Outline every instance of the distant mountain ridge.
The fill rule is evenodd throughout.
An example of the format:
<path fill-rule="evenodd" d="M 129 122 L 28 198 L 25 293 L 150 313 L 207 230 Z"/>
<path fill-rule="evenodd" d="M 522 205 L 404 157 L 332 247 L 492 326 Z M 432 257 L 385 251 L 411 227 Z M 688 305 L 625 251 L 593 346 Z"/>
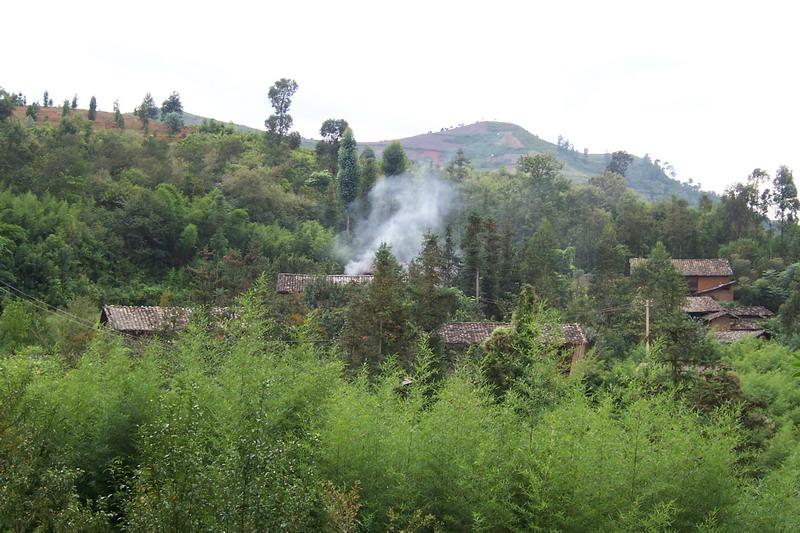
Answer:
<path fill-rule="evenodd" d="M 503 122 L 484 121 L 445 130 L 398 139 L 410 159 L 419 162 L 429 162 L 442 167 L 446 166 L 460 147 L 476 169 L 497 169 L 503 167 L 513 170 L 520 155 L 546 153 L 552 154 L 564 165 L 563 172 L 573 182 L 584 183 L 592 176 L 602 175 L 610 159 L 611 154 L 587 154 L 563 148 L 544 140 L 515 124 Z M 630 188 L 648 200 L 657 200 L 677 196 L 695 204 L 702 194 L 698 187 L 684 184 L 672 178 L 650 161 L 634 156 L 634 160 L 629 167 L 626 177 Z M 380 158 L 383 150 L 391 141 L 358 143 L 362 148 L 370 145 Z"/>

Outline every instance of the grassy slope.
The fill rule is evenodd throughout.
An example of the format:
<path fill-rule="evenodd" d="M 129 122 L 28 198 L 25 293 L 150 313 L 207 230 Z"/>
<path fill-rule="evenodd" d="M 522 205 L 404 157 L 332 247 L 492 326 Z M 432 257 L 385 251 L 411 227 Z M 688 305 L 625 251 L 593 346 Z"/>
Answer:
<path fill-rule="evenodd" d="M 195 115 L 184 111 L 184 123 L 188 126 L 199 126 L 203 121 L 207 119 L 206 117 Z M 254 128 L 229 122 L 224 124 L 231 124 L 236 131 L 245 132 L 258 132 L 264 130 L 259 130 Z"/>
<path fill-rule="evenodd" d="M 60 123 L 62 116 L 62 111 L 61 107 L 40 108 L 37 120 L 38 124 L 49 124 L 56 126 Z M 114 121 L 114 113 L 97 110 L 94 125 L 95 128 L 107 129 L 112 129 L 116 128 Z M 142 128 L 141 123 L 137 117 L 130 113 L 123 113 L 124 121 L 124 128 L 141 132 Z M 150 133 L 161 134 L 166 134 L 167 130 L 164 124 L 155 120 L 151 120 L 148 125 Z M 88 110 L 84 109 L 70 110 L 70 115 L 77 115 L 87 120 Z M 23 120 L 25 119 L 26 108 L 21 106 L 15 109 L 15 116 Z"/>
<path fill-rule="evenodd" d="M 477 169 L 494 169 L 502 167 L 513 169 L 519 156 L 527 154 L 552 153 L 563 163 L 565 175 L 575 182 L 584 182 L 591 176 L 602 174 L 610 158 L 610 154 L 589 154 L 585 156 L 581 153 L 561 150 L 554 144 L 543 140 L 515 124 L 498 122 L 480 122 L 444 131 L 399 139 L 410 159 L 417 161 L 432 161 L 435 165 L 445 166 L 460 147 Z M 700 192 L 672 179 L 654 166 L 637 157 L 631 165 L 627 174 L 630 187 L 646 198 L 655 200 L 675 195 L 686 199 L 693 203 L 699 198 Z M 389 141 L 360 143 L 372 147 L 379 156 Z"/>
<path fill-rule="evenodd" d="M 38 123 L 48 123 L 54 126 L 60 123 L 62 110 L 60 106 L 59 107 L 41 108 L 37 119 Z M 112 129 L 116 127 L 114 123 L 114 113 L 97 110 L 95 122 L 95 128 Z M 131 113 L 123 113 L 125 128 L 141 132 L 143 126 L 137 117 Z M 198 126 L 207 118 L 184 112 L 184 122 L 186 126 Z M 149 123 L 149 132 L 157 134 L 167 134 L 167 129 L 162 122 L 152 119 Z M 236 124 L 231 123 L 235 130 L 243 132 L 258 132 L 259 130 Z M 70 110 L 70 113 L 86 119 L 89 111 L 85 109 Z M 26 107 L 17 107 L 14 113 L 17 117 L 24 120 Z M 178 137 L 185 135 L 189 130 L 184 130 Z"/>
<path fill-rule="evenodd" d="M 582 153 L 565 151 L 514 124 L 498 122 L 480 122 L 440 132 L 418 135 L 400 140 L 409 157 L 417 162 L 430 161 L 444 167 L 461 147 L 477 169 L 513 168 L 521 154 L 552 153 L 563 163 L 565 175 L 575 182 L 585 182 L 589 177 L 601 174 L 610 158 L 610 154 L 589 154 L 585 157 Z M 647 199 L 656 200 L 676 195 L 694 203 L 700 198 L 700 192 L 672 179 L 655 167 L 646 163 L 640 158 L 636 158 L 629 168 L 627 175 L 629 186 Z M 61 107 L 40 109 L 38 121 L 57 125 L 61 118 Z M 94 127 L 114 128 L 113 113 L 98 111 Z M 126 129 L 141 130 L 141 123 L 133 114 L 124 113 Z M 167 135 L 165 124 L 154 120 L 149 123 L 150 133 Z M 360 143 L 361 147 L 372 146 L 379 158 L 389 141 Z M 187 126 L 199 125 L 206 118 L 184 112 L 184 120 Z M 237 131 L 254 132 L 260 131 L 244 126 L 232 124 Z M 18 107 L 15 112 L 18 117 L 24 118 L 25 107 Z M 86 118 L 87 110 L 78 109 L 71 112 Z M 304 139 L 303 145 L 313 149 L 315 141 Z M 182 137 L 189 131 L 185 130 L 177 136 Z"/>

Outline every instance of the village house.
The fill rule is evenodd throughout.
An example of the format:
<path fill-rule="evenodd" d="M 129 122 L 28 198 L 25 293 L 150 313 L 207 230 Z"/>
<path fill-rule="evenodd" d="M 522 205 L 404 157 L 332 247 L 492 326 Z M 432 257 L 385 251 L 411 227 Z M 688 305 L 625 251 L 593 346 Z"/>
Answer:
<path fill-rule="evenodd" d="M 320 280 L 337 285 L 362 284 L 370 283 L 373 279 L 373 276 L 368 274 L 356 275 L 330 275 L 308 274 L 279 273 L 277 277 L 276 288 L 276 292 L 283 294 L 302 293 L 307 285 Z"/>
<path fill-rule="evenodd" d="M 734 287 L 733 271 L 727 259 L 718 258 L 716 259 L 673 259 L 672 262 L 678 272 L 682 274 L 686 279 L 690 294 L 694 296 L 707 296 L 718 301 L 734 301 Z M 629 262 L 631 271 L 648 259 L 642 258 L 631 258 Z"/>
<path fill-rule="evenodd" d="M 439 331 L 446 347 L 453 350 L 463 350 L 472 345 L 482 344 L 498 328 L 512 326 L 508 323 L 494 322 L 452 322 L 444 325 Z M 589 346 L 589 337 L 585 329 L 579 324 L 562 324 L 562 332 L 564 339 L 564 346 L 568 352 L 569 369 L 571 373 L 575 366 L 585 355 Z"/>
<path fill-rule="evenodd" d="M 194 309 L 186 307 L 136 306 L 106 305 L 101 312 L 100 322 L 113 330 L 130 335 L 139 336 L 160 333 L 169 333 L 179 331 L 187 327 Z M 217 307 L 211 309 L 211 316 L 218 318 L 225 318 L 231 316 L 228 308 Z"/>
<path fill-rule="evenodd" d="M 717 338 L 720 342 L 730 342 L 748 337 L 766 337 L 767 333 L 764 327 L 763 321 L 773 316 L 773 312 L 763 306 L 724 306 L 707 296 L 686 297 L 686 300 L 682 310 L 694 318 L 704 321 L 708 327 L 714 331 Z"/>
<path fill-rule="evenodd" d="M 765 338 L 769 336 L 764 326 L 764 320 L 774 316 L 773 312 L 761 306 L 736 306 L 725 308 L 721 311 L 711 313 L 703 317 L 711 329 L 715 331 L 717 338 L 723 342 L 731 342 L 740 338 L 749 337 Z M 729 333 L 733 335 L 720 335 Z"/>

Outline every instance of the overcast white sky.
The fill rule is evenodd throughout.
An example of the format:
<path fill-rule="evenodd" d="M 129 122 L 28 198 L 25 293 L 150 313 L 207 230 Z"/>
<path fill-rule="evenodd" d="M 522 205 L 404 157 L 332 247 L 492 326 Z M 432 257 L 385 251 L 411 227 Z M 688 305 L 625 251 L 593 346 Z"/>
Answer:
<path fill-rule="evenodd" d="M 261 128 L 269 110 L 265 91 L 279 77 L 293 77 L 300 85 L 291 110 L 298 132 L 316 138 L 321 121 L 331 117 L 348 119 L 359 141 L 398 138 L 462 123 L 493 119 L 513 122 L 548 140 L 564 135 L 578 148 L 598 152 L 621 149 L 671 162 L 683 179 L 691 177 L 717 192 L 761 166 L 773 174 L 779 164 L 787 164 L 800 175 L 800 65 L 798 31 L 800 9 L 791 2 L 641 2 L 566 1 L 562 2 L 373 1 L 215 2 L 208 7 L 199 2 L 137 1 L 75 2 L 37 1 L 3 24 L 0 39 L 5 50 L 0 65 L 0 85 L 39 100 L 44 89 L 58 102 L 78 92 L 81 108 L 96 94 L 100 109 L 110 110 L 115 97 L 128 112 L 150 91 L 159 103 L 173 90 L 179 90 L 187 112 Z"/>

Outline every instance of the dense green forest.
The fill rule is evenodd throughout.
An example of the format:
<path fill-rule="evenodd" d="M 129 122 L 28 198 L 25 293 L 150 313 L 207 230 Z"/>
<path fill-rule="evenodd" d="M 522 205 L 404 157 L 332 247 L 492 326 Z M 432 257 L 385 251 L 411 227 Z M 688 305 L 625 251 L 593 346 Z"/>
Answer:
<path fill-rule="evenodd" d="M 246 132 L 212 120 L 186 126 L 179 94 L 171 93 L 159 108 L 149 93 L 132 114 L 99 112 L 93 96 L 88 111 L 79 110 L 76 97 L 56 109 L 46 92 L 43 105 L 0 90 L 0 525 L 2 531 L 271 531 L 275 530 L 382 531 L 794 531 L 800 529 L 800 233 L 797 192 L 790 169 L 753 170 L 719 197 L 703 196 L 695 206 L 677 197 L 652 203 L 631 190 L 625 176 L 633 157 L 615 151 L 604 172 L 573 185 L 551 154 L 522 155 L 515 170 L 476 170 L 462 151 L 442 168 L 413 164 L 399 143 L 388 144 L 379 157 L 356 144 L 357 126 L 338 118 L 324 121 L 316 147 L 303 147 L 289 113 L 296 82 L 284 79 L 273 84 L 264 103 L 266 132 Z M 371 218 L 401 182 L 447 191 L 448 209 L 415 240 L 414 258 L 406 259 L 397 241 L 369 248 L 372 284 L 345 286 L 315 281 L 302 294 L 275 294 L 277 273 L 341 273 L 355 257 L 347 254 Z M 765 326 L 771 338 L 723 345 L 681 310 L 688 286 L 669 258 L 727 258 L 735 271 L 737 301 L 776 312 Z M 185 306 L 197 309 L 187 330 L 134 338 L 98 325 L 100 307 L 107 304 Z M 448 351 L 437 333 L 443 324 L 452 321 L 508 321 L 483 344 L 461 352 Z M 591 332 L 594 347 L 572 372 L 565 372 L 557 324 L 579 322 Z M 651 301 L 651 342 L 645 347 L 645 301 Z M 646 268 L 627 270 L 630 257 L 649 257 Z M 233 310 L 223 320 L 210 311 L 219 305 Z"/>

